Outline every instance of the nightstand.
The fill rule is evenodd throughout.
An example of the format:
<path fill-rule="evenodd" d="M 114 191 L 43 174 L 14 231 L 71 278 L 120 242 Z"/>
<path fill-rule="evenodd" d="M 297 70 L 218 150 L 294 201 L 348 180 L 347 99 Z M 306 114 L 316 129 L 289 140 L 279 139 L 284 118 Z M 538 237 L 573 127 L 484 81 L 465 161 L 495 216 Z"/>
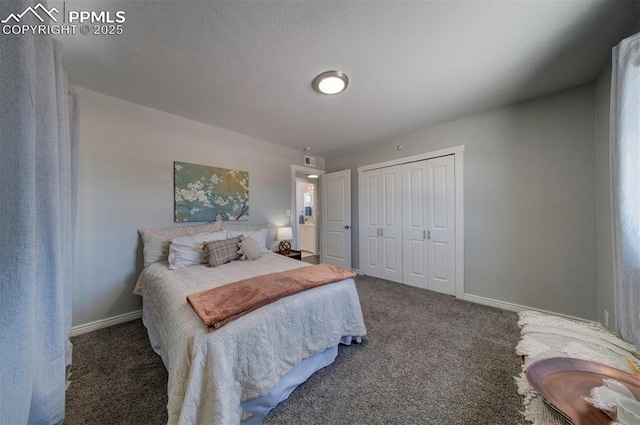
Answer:
<path fill-rule="evenodd" d="M 281 255 L 283 255 L 293 259 L 300 260 L 301 262 L 302 258 L 301 255 L 301 251 L 294 250 L 290 250 L 289 254 L 285 254 L 278 251 L 277 253 Z"/>

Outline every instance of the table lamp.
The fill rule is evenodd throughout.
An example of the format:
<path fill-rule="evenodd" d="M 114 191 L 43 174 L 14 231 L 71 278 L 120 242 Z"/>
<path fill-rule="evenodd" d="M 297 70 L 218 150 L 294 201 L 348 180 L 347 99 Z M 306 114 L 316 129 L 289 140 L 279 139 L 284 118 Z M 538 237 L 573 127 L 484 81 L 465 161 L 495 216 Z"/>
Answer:
<path fill-rule="evenodd" d="M 291 245 L 289 241 L 293 239 L 292 232 L 292 227 L 279 227 L 277 230 L 277 234 L 276 238 L 279 242 L 278 249 L 280 253 L 285 254 L 289 254 L 291 249 Z"/>

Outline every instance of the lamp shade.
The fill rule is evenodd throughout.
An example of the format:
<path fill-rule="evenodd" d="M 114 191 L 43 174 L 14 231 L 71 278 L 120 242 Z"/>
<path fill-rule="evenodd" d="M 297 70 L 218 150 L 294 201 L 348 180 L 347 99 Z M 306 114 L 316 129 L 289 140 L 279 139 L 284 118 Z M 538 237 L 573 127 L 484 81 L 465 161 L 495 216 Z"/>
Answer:
<path fill-rule="evenodd" d="M 277 230 L 277 240 L 281 241 L 284 240 L 293 240 L 292 229 L 291 227 L 279 227 Z"/>

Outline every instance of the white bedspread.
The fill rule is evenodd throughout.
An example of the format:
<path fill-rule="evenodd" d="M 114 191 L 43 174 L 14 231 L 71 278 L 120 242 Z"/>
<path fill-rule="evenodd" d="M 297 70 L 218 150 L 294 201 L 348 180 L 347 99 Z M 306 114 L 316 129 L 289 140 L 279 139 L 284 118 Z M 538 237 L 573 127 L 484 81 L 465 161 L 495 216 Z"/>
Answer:
<path fill-rule="evenodd" d="M 256 275 L 302 267 L 309 265 L 271 252 L 254 261 L 236 261 L 213 269 L 202 266 L 193 266 L 169 271 L 166 262 L 155 263 L 144 269 L 139 278 L 134 292 L 144 297 L 145 306 L 158 331 L 162 344 L 169 354 L 168 412 L 170 424 L 213 424 L 228 425 L 240 423 L 242 413 L 239 407 L 240 402 L 267 394 L 278 380 L 302 360 L 336 345 L 343 336 L 364 336 L 366 332 L 355 284 L 352 279 L 322 286 L 282 299 L 242 317 L 211 333 L 206 332 L 203 323 L 185 299 L 188 294 L 197 292 Z"/>

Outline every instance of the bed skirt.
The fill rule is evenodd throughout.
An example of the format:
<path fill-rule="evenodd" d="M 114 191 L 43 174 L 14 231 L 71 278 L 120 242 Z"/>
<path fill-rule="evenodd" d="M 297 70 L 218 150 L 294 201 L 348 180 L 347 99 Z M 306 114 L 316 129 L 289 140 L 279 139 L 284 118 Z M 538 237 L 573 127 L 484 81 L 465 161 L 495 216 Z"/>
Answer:
<path fill-rule="evenodd" d="M 303 360 L 279 380 L 269 393 L 263 396 L 245 401 L 240 404 L 240 408 L 251 415 L 240 423 L 243 425 L 261 425 L 266 415 L 281 402 L 287 399 L 290 394 L 301 384 L 317 371 L 329 365 L 335 361 L 338 353 L 338 345 Z M 153 349 L 161 358 L 166 369 L 169 370 L 169 361 L 168 354 L 161 344 L 159 335 L 153 322 L 148 316 L 144 301 L 142 319 L 144 325 L 147 329 L 150 342 Z M 358 343 L 362 341 L 362 337 L 343 336 L 339 344 L 349 345 L 353 342 Z"/>

